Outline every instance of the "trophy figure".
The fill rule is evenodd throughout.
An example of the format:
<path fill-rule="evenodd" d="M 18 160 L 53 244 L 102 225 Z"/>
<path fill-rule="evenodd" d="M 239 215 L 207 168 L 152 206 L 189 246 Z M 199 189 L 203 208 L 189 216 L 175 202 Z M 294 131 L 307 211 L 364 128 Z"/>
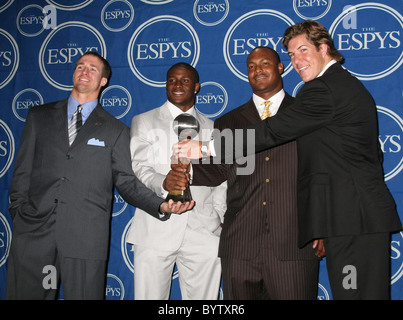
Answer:
<path fill-rule="evenodd" d="M 173 126 L 174 131 L 178 136 L 178 140 L 181 141 L 187 139 L 192 139 L 198 135 L 200 128 L 199 122 L 196 118 L 189 114 L 183 113 L 178 116 L 174 119 Z M 182 203 L 187 202 L 192 200 L 192 196 L 190 191 L 189 184 L 185 190 L 170 190 L 166 198 L 166 202 L 171 199 L 175 202 L 181 201 Z M 181 164 L 180 159 L 178 159 L 179 164 Z"/>

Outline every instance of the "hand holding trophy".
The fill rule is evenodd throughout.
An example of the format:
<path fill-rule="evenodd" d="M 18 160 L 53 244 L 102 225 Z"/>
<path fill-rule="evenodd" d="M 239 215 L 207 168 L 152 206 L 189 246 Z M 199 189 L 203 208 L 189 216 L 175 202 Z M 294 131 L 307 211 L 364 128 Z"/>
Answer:
<path fill-rule="evenodd" d="M 173 124 L 173 128 L 175 132 L 178 136 L 178 140 L 181 141 L 187 139 L 192 139 L 198 135 L 200 128 L 199 122 L 196 118 L 189 114 L 183 113 L 175 118 Z M 182 203 L 187 202 L 192 200 L 192 197 L 189 186 L 188 184 L 184 190 L 170 190 L 165 200 L 168 201 L 171 199 L 175 202 L 181 201 Z M 184 174 L 187 174 L 190 161 L 187 159 L 175 158 L 178 162 L 179 166 L 185 170 Z"/>

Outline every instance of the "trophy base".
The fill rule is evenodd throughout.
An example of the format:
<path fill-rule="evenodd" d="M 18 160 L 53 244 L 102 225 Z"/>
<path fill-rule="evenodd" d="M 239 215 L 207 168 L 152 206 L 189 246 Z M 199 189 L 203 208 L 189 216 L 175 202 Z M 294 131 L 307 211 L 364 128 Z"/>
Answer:
<path fill-rule="evenodd" d="M 168 202 L 171 198 L 175 203 L 180 201 L 181 203 L 188 202 L 192 200 L 192 196 L 189 188 L 186 188 L 186 190 L 174 190 L 170 191 L 165 200 Z"/>

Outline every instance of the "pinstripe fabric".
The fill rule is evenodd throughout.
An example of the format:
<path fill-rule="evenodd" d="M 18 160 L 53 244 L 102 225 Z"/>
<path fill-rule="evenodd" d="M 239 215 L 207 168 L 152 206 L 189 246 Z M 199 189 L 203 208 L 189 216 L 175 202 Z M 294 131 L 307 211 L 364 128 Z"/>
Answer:
<path fill-rule="evenodd" d="M 302 249 L 298 249 L 297 192 L 297 155 L 296 142 L 292 142 L 255 154 L 255 171 L 250 175 L 236 175 L 237 165 L 220 165 L 220 173 L 217 172 L 217 166 L 194 166 L 194 172 L 193 183 L 208 183 L 210 179 L 217 183 L 222 179 L 228 179 L 228 206 L 220 239 L 219 255 L 228 267 L 231 259 L 240 260 L 259 261 L 264 257 L 273 256 L 279 260 L 270 267 L 265 269 L 270 270 L 276 274 L 288 270 L 289 277 L 281 279 L 281 288 L 287 291 L 290 299 L 295 292 L 295 298 L 301 298 L 298 292 L 305 291 L 311 294 L 305 298 L 312 298 L 312 293 L 317 291 L 318 262 L 310 245 Z M 236 129 L 261 120 L 252 99 L 249 102 L 229 112 L 215 121 L 215 126 L 221 130 L 225 128 Z M 247 276 L 247 271 L 241 265 L 237 267 L 232 264 L 231 268 L 222 271 L 230 273 L 225 285 L 227 289 L 232 286 L 228 282 L 232 277 Z M 286 94 L 279 112 L 288 105 L 292 103 L 293 98 Z M 250 297 L 250 293 L 245 292 L 244 298 Z M 242 290 L 238 280 L 237 290 Z M 270 246 L 270 254 L 265 251 Z M 292 262 L 288 264 L 280 263 L 285 261 Z M 294 286 L 301 286 L 297 291 Z M 276 284 L 272 282 L 268 286 Z"/>

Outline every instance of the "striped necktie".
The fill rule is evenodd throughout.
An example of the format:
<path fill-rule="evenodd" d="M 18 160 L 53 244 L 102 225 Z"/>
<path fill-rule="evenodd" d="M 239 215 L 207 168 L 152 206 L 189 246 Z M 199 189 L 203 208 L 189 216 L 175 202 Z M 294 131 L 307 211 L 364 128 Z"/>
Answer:
<path fill-rule="evenodd" d="M 82 112 L 82 107 L 83 106 L 79 105 L 73 115 L 70 122 L 69 123 L 68 129 L 69 137 L 69 142 L 70 146 L 71 146 L 76 136 L 82 125 L 82 117 L 81 110 Z"/>
<path fill-rule="evenodd" d="M 266 119 L 266 118 L 271 116 L 270 106 L 273 104 L 271 101 L 264 101 L 266 102 L 261 103 L 265 105 L 265 107 L 263 112 L 261 116 L 262 121 L 263 120 Z"/>

